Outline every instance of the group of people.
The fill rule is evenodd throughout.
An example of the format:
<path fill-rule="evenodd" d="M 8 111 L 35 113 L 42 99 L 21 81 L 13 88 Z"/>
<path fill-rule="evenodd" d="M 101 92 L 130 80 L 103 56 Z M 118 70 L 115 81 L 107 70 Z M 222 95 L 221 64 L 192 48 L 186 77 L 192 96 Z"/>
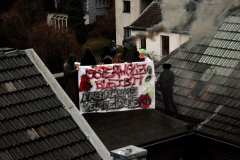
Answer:
<path fill-rule="evenodd" d="M 115 48 L 111 48 L 108 46 L 104 46 L 101 54 L 100 55 L 100 61 L 98 64 L 97 62 L 91 50 L 92 49 L 87 48 L 85 51 L 84 55 L 81 60 L 80 66 L 90 66 L 100 64 L 109 64 L 122 63 L 126 62 L 124 60 L 128 50 L 125 46 L 121 53 L 117 53 Z M 70 54 L 67 61 L 66 62 L 63 67 L 64 71 L 65 88 L 66 92 L 71 99 L 75 104 L 76 106 L 80 105 L 78 103 L 78 90 L 77 83 L 78 85 L 77 79 L 78 71 L 81 67 L 75 67 L 74 64 L 75 63 L 77 59 L 76 55 L 72 54 Z M 132 59 L 131 62 L 139 62 L 144 61 L 144 57 L 145 58 L 142 54 L 137 51 L 135 51 Z"/>
<path fill-rule="evenodd" d="M 171 68 L 171 64 L 163 64 L 163 71 L 160 76 L 156 83 L 156 89 L 161 91 L 165 107 L 167 114 L 169 114 L 169 105 L 170 103 L 172 107 L 175 114 L 176 116 L 177 114 L 177 108 L 175 103 L 173 99 L 174 74 L 170 69 Z M 79 67 L 75 67 L 74 64 L 76 62 L 77 58 L 74 54 L 71 54 L 68 59 L 66 63 L 64 65 L 64 75 L 66 92 L 71 99 L 75 104 L 77 106 L 79 106 L 78 95 L 77 78 Z M 122 52 L 120 53 L 116 53 L 116 49 L 115 48 L 111 48 L 111 50 L 108 46 L 104 46 L 102 52 L 100 56 L 101 60 L 100 64 L 108 64 L 123 63 L 125 57 L 127 53 L 127 49 L 128 48 L 124 47 Z M 92 52 L 89 48 L 85 50 L 85 53 L 81 61 L 81 62 L 80 66 L 86 66 L 97 65 L 96 59 L 92 53 Z M 141 50 L 140 51 L 140 55 L 138 51 L 135 51 L 131 62 L 139 62 L 144 61 L 145 57 L 143 52 L 145 51 Z"/>

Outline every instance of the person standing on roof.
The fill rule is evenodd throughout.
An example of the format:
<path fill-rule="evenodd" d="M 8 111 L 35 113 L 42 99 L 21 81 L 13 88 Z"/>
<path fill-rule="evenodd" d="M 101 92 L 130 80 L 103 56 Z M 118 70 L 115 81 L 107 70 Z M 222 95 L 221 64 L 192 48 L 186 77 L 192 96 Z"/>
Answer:
<path fill-rule="evenodd" d="M 125 46 L 122 51 L 122 53 L 117 53 L 114 57 L 113 56 L 112 63 L 124 63 L 124 60 L 127 53 L 127 49 Z"/>
<path fill-rule="evenodd" d="M 74 54 L 70 54 L 70 57 L 69 55 L 68 59 L 64 65 L 63 70 L 64 68 L 64 74 L 65 86 L 65 90 L 67 94 L 76 106 L 78 107 L 79 102 L 78 101 L 78 85 L 77 81 L 78 71 L 80 68 L 79 66 L 77 67 L 74 66 L 75 61 L 76 63 L 77 58 Z"/>
<path fill-rule="evenodd" d="M 142 60 L 139 56 L 139 52 L 137 51 L 135 51 L 132 59 L 131 62 L 142 62 Z"/>
<path fill-rule="evenodd" d="M 171 66 L 171 64 L 164 63 L 163 66 L 163 72 L 161 73 L 159 78 L 157 82 L 157 89 L 159 89 L 160 90 L 162 94 L 165 107 L 166 113 L 169 114 L 169 103 L 170 103 L 175 113 L 175 117 L 176 116 L 178 112 L 177 113 L 177 108 L 175 103 L 173 99 L 173 93 L 174 77 L 174 73 L 170 70 Z"/>
<path fill-rule="evenodd" d="M 112 62 L 112 61 L 110 53 L 110 48 L 107 46 L 103 46 L 103 49 L 101 54 L 100 55 L 102 64 L 104 61 L 111 61 L 110 65 Z"/>
<path fill-rule="evenodd" d="M 89 66 L 96 65 L 97 64 L 94 56 L 92 53 L 91 49 L 87 48 L 85 51 L 85 53 L 81 61 L 81 64 L 79 65 L 84 66 Z"/>

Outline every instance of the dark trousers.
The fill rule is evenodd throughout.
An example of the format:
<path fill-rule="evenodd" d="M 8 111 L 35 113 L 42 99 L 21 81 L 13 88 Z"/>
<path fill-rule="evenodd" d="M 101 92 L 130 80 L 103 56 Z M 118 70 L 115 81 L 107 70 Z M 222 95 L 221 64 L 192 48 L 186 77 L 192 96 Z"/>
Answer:
<path fill-rule="evenodd" d="M 177 108 L 175 103 L 173 99 L 173 89 L 169 89 L 165 88 L 167 89 L 162 89 L 161 93 L 162 91 L 162 94 L 165 107 L 167 113 L 169 113 L 169 105 L 170 103 L 172 107 L 176 115 L 177 113 Z"/>

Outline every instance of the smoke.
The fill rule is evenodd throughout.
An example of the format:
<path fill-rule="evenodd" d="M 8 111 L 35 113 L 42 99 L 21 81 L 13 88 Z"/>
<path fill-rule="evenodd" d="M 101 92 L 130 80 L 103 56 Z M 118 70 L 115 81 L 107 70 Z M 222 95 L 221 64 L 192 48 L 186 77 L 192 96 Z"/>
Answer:
<path fill-rule="evenodd" d="M 224 10 L 232 6 L 234 1 L 232 0 L 220 0 L 216 1 L 219 3 L 215 4 L 212 4 L 200 3 L 197 8 L 196 13 L 196 19 L 192 24 L 191 28 L 190 29 L 190 35 L 191 35 L 193 40 L 196 41 L 200 38 L 203 37 L 212 37 L 214 33 L 215 34 L 219 27 L 219 24 L 224 21 L 225 16 L 226 15 L 222 14 Z"/>
<path fill-rule="evenodd" d="M 188 23 L 189 18 L 191 15 L 188 11 L 187 13 L 186 6 L 188 1 L 184 0 L 163 0 L 162 5 L 161 3 L 162 18 L 162 22 L 159 23 L 148 29 L 147 28 L 147 32 L 142 32 L 132 36 L 126 39 L 128 41 L 136 41 L 137 39 L 148 38 L 154 40 L 154 37 L 158 35 L 161 32 L 171 32 L 175 27 Z M 234 0 L 216 0 L 217 4 L 208 4 L 204 3 L 204 1 L 199 2 L 198 0 L 190 0 L 191 3 L 194 3 L 197 7 L 195 19 L 190 29 L 190 34 L 193 39 L 197 39 L 204 36 L 210 36 L 217 31 L 218 26 L 216 22 L 216 17 L 220 15 L 223 11 L 224 9 L 228 8 L 233 5 Z M 223 18 L 218 18 L 218 21 L 222 21 L 224 16 L 221 17 Z"/>
<path fill-rule="evenodd" d="M 153 38 L 161 32 L 169 32 L 174 28 L 180 24 L 186 21 L 188 16 L 188 13 L 185 8 L 186 2 L 186 0 L 163 0 L 162 5 L 161 3 L 162 18 L 162 22 L 159 23 L 148 29 L 147 28 L 147 33 L 140 33 L 135 35 L 128 38 L 127 41 L 131 41 L 143 38 L 149 38 L 153 40 L 155 39 Z"/>

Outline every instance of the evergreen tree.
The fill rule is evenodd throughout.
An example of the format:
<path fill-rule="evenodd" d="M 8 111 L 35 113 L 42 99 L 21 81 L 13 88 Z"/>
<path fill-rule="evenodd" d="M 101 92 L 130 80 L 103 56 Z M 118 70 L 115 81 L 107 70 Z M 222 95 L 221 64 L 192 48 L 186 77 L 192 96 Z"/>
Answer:
<path fill-rule="evenodd" d="M 69 26 L 74 30 L 76 34 L 76 38 L 80 44 L 84 44 L 86 42 L 87 38 L 87 28 L 85 24 L 85 20 L 84 17 L 85 15 L 83 7 L 82 0 L 68 0 L 67 3 L 67 12 L 69 20 L 68 21 Z"/>

